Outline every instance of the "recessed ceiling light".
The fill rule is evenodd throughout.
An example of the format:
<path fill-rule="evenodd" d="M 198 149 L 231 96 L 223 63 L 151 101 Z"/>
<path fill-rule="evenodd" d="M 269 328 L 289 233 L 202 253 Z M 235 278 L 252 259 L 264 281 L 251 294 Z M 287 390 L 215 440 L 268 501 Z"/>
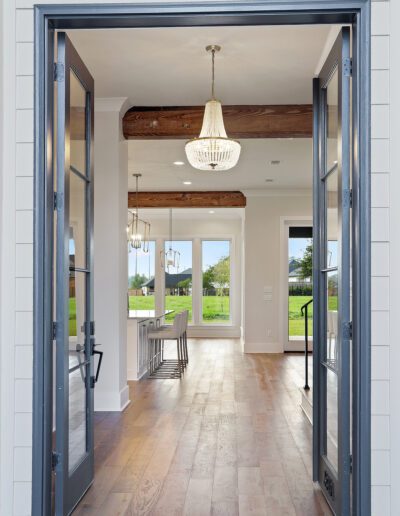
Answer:
<path fill-rule="evenodd" d="M 190 181 L 183 181 L 183 184 L 186 185 L 190 185 L 193 183 Z"/>
<path fill-rule="evenodd" d="M 271 183 L 274 181 L 272 178 L 268 178 L 264 180 L 266 181 L 264 182 Z"/>
<path fill-rule="evenodd" d="M 272 165 L 278 165 L 282 162 L 279 160 L 271 160 L 270 163 Z"/>
<path fill-rule="evenodd" d="M 173 164 L 179 166 L 183 166 L 185 163 L 182 161 L 174 161 Z"/>
<path fill-rule="evenodd" d="M 213 214 L 216 212 L 214 210 L 210 210 L 209 213 L 209 214 Z"/>

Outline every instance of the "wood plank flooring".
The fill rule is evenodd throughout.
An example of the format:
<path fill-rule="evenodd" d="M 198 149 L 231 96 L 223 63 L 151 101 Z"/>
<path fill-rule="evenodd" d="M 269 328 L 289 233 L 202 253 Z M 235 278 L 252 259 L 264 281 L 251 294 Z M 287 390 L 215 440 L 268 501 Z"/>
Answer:
<path fill-rule="evenodd" d="M 189 340 L 190 363 L 182 380 L 146 380 L 130 383 L 131 405 L 122 413 L 95 413 L 95 480 L 73 515 L 130 516 L 142 515 L 163 516 L 206 516 L 210 515 L 233 516 L 298 516 L 331 515 L 320 491 L 311 481 L 311 427 L 301 411 L 299 388 L 303 383 L 303 355 L 243 355 L 239 341 L 235 339 Z"/>

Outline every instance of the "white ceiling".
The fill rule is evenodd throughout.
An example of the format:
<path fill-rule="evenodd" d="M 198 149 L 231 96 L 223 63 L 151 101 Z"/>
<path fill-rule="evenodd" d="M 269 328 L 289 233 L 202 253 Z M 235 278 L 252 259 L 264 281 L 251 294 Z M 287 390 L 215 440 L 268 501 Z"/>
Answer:
<path fill-rule="evenodd" d="M 216 94 L 223 104 L 281 104 L 310 103 L 312 99 L 312 79 L 332 38 L 332 26 L 287 26 L 178 28 L 68 31 L 73 43 L 94 77 L 96 97 L 128 97 L 132 106 L 201 105 L 209 98 L 210 84 L 210 57 L 203 48 L 208 44 L 214 43 L 222 46 L 222 52 L 216 56 Z M 249 139 L 241 141 L 242 152 L 238 166 L 229 171 L 220 173 L 197 171 L 188 165 L 184 153 L 185 140 L 129 141 L 129 191 L 134 189 L 133 172 L 143 173 L 140 183 L 140 190 L 221 190 L 310 188 L 312 180 L 312 152 L 310 139 Z M 177 160 L 186 162 L 180 167 L 172 164 Z M 280 165 L 270 165 L 271 160 L 280 160 Z M 193 182 L 187 186 L 182 184 L 184 180 Z M 265 179 L 274 179 L 270 184 Z"/>
<path fill-rule="evenodd" d="M 128 147 L 129 157 L 129 189 L 134 191 L 135 183 L 132 174 L 136 172 L 142 173 L 139 186 L 141 190 L 157 191 L 180 190 L 232 190 L 276 188 L 310 188 L 312 179 L 312 139 L 248 139 L 241 141 L 242 147 L 241 157 L 237 166 L 229 171 L 221 172 L 205 172 L 194 169 L 186 162 L 184 150 L 184 141 L 180 140 L 138 141 L 129 141 Z M 173 161 L 183 161 L 186 165 L 178 166 L 174 165 Z M 271 165 L 272 160 L 280 160 L 278 165 Z M 183 181 L 192 181 L 191 185 L 183 185 Z M 273 183 L 264 180 L 273 179 Z"/>
<path fill-rule="evenodd" d="M 81 30 L 69 31 L 70 38 L 95 79 L 96 97 L 128 97 L 132 105 L 201 105 L 208 99 L 210 90 L 210 55 L 206 53 L 205 46 L 209 44 L 220 44 L 223 50 L 216 57 L 216 95 L 225 104 L 282 104 L 311 103 L 312 81 L 322 51 L 330 30 L 330 25 L 309 26 L 204 27 L 184 28 L 97 30 Z"/>
<path fill-rule="evenodd" d="M 240 220 L 243 216 L 244 212 L 244 208 L 212 208 L 214 209 L 206 208 L 173 208 L 173 219 L 187 221 L 188 219 L 203 220 Z M 169 210 L 164 208 L 155 209 L 153 208 L 141 208 L 140 211 L 145 219 L 149 221 L 158 220 L 165 220 Z"/>

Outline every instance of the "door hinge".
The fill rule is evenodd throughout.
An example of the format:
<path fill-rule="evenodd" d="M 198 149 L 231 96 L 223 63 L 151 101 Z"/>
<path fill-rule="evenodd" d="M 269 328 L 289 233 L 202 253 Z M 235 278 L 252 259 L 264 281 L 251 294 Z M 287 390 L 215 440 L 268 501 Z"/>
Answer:
<path fill-rule="evenodd" d="M 53 320 L 52 327 L 52 338 L 54 341 L 57 337 L 57 322 L 54 322 Z"/>
<path fill-rule="evenodd" d="M 52 470 L 54 471 L 56 468 L 60 461 L 60 454 L 56 452 L 53 451 L 52 453 L 51 462 Z"/>
<path fill-rule="evenodd" d="M 343 338 L 349 340 L 351 340 L 353 337 L 353 331 L 352 322 L 350 321 L 343 324 Z"/>
<path fill-rule="evenodd" d="M 81 330 L 91 336 L 94 336 L 95 334 L 95 322 L 93 321 L 88 321 L 86 322 L 85 322 L 81 329 Z"/>
<path fill-rule="evenodd" d="M 62 63 L 54 63 L 54 67 L 53 72 L 54 81 L 59 82 L 60 82 L 64 81 L 65 75 L 64 68 L 64 64 Z"/>
<path fill-rule="evenodd" d="M 53 195 L 53 210 L 57 210 L 58 204 L 58 196 L 57 192 L 54 192 Z"/>
<path fill-rule="evenodd" d="M 343 207 L 348 208 L 346 207 L 352 208 L 353 206 L 353 193 L 351 189 L 349 190 L 344 190 L 343 193 Z"/>
<path fill-rule="evenodd" d="M 344 58 L 343 61 L 343 72 L 345 77 L 351 77 L 352 75 L 352 59 L 350 58 Z"/>

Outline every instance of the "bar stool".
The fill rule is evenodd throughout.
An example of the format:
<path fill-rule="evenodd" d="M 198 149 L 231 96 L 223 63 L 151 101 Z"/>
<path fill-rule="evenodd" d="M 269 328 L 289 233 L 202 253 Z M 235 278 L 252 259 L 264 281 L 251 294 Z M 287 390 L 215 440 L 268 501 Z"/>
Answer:
<path fill-rule="evenodd" d="M 149 368 L 150 378 L 181 378 L 185 364 L 182 352 L 182 335 L 183 331 L 184 317 L 182 313 L 178 313 L 175 317 L 172 327 L 163 327 L 148 331 L 148 337 L 150 349 L 150 353 Z M 163 348 L 165 340 L 176 340 L 177 344 L 177 360 L 163 359 Z"/>
<path fill-rule="evenodd" d="M 183 318 L 182 325 L 182 344 L 185 366 L 185 368 L 189 361 L 188 355 L 187 340 L 187 333 L 188 323 L 189 311 L 185 309 L 182 313 Z"/>

